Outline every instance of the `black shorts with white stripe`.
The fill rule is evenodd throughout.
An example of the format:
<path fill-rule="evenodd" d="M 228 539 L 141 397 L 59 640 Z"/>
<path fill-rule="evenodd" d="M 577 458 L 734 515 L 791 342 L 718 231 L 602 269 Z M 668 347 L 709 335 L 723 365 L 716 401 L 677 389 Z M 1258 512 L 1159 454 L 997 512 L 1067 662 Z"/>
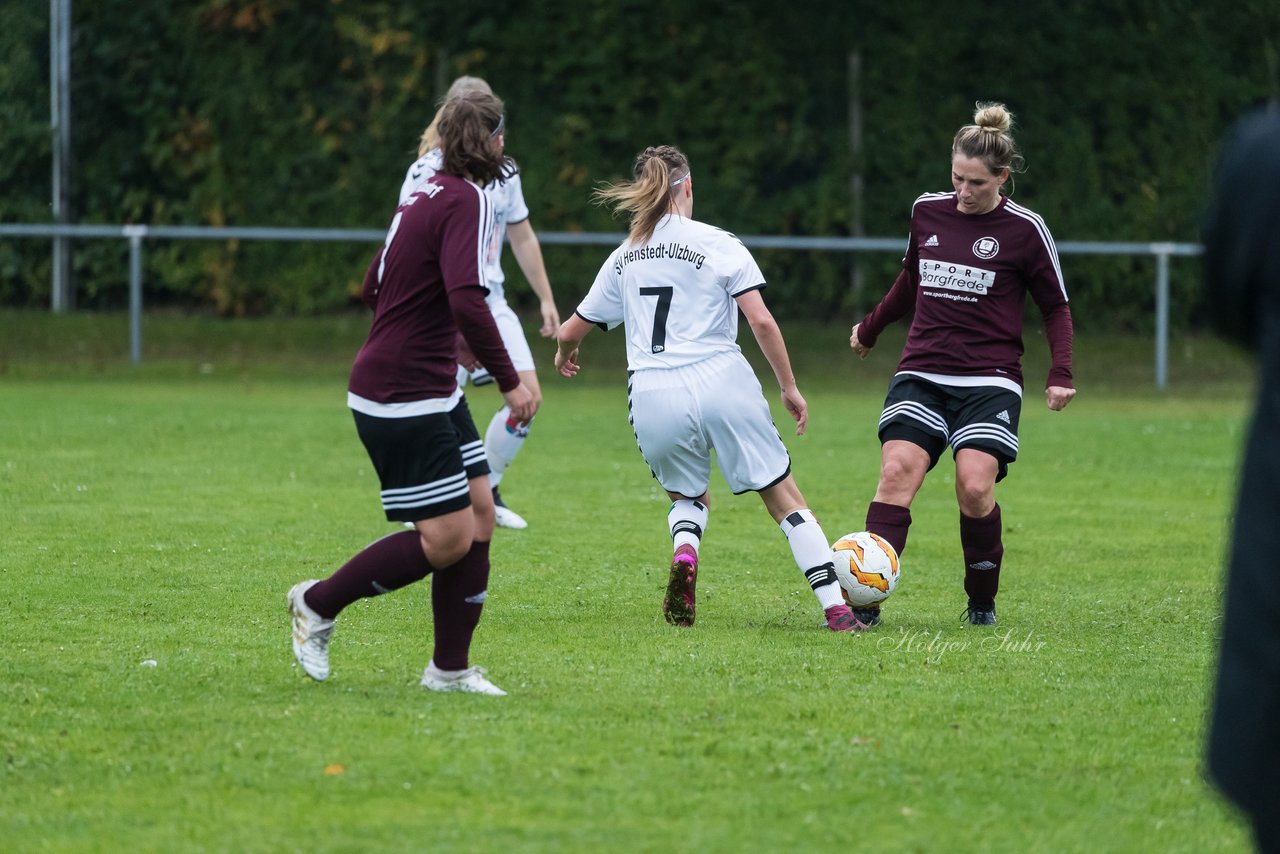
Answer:
<path fill-rule="evenodd" d="M 917 445 L 930 454 L 930 470 L 937 463 L 944 449 L 950 444 L 954 452 L 964 448 L 981 450 L 995 457 L 1000 465 L 996 480 L 1000 482 L 1007 474 L 1008 466 L 1017 459 L 1021 397 L 1013 391 L 995 386 L 946 386 L 913 375 L 898 375 L 891 381 L 879 425 L 879 437 L 882 443 L 892 440 L 905 440 Z"/>
<path fill-rule="evenodd" d="M 471 506 L 468 480 L 489 475 L 489 468 L 481 440 L 464 397 L 451 412 L 402 418 L 381 418 L 353 411 L 357 430 L 380 480 L 382 503 L 388 521 L 412 522 L 443 515 Z"/>

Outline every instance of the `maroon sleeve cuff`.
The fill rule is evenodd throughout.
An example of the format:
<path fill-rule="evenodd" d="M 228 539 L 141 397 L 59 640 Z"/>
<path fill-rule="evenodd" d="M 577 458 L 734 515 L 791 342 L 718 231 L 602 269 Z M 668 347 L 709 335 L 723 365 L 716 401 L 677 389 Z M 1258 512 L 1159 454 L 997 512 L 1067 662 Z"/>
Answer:
<path fill-rule="evenodd" d="M 857 334 L 858 340 L 864 347 L 871 348 L 875 346 L 882 328 L 876 328 L 873 322 L 872 316 L 876 312 L 873 310 L 860 321 L 857 326 Z"/>
<path fill-rule="evenodd" d="M 1046 388 L 1053 387 L 1074 388 L 1072 373 L 1070 368 L 1063 370 L 1054 367 L 1049 373 L 1046 383 Z"/>
<path fill-rule="evenodd" d="M 1043 314 L 1044 319 L 1046 338 L 1051 351 L 1052 363 L 1045 386 L 1056 386 L 1074 388 L 1072 377 L 1072 360 L 1073 326 L 1071 314 L 1068 304 L 1062 303 Z"/>

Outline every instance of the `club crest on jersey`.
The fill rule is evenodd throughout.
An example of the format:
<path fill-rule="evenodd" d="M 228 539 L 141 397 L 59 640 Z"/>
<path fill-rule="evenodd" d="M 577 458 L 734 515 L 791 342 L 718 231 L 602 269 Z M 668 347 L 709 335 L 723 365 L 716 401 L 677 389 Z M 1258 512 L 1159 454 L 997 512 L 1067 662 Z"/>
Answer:
<path fill-rule="evenodd" d="M 977 240 L 973 245 L 972 250 L 975 256 L 984 260 L 992 258 L 999 252 L 999 243 L 994 237 L 984 237 Z"/>

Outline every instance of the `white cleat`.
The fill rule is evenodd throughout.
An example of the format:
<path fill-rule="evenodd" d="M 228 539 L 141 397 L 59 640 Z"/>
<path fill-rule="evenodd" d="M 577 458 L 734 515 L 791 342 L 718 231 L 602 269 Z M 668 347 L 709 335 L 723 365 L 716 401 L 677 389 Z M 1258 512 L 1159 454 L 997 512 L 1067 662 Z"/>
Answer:
<path fill-rule="evenodd" d="M 493 486 L 492 491 L 495 508 L 495 522 L 497 526 L 512 529 L 524 529 L 528 527 L 528 523 L 519 515 L 506 506 L 502 498 L 498 486 Z"/>
<path fill-rule="evenodd" d="M 324 618 L 314 612 L 305 602 L 304 593 L 319 581 L 310 580 L 297 583 L 291 588 L 287 596 L 292 625 L 292 647 L 296 659 L 308 676 L 317 681 L 324 681 L 329 676 L 328 646 L 334 626 L 334 620 Z"/>
<path fill-rule="evenodd" d="M 487 679 L 487 670 L 476 665 L 460 671 L 446 671 L 438 669 L 431 661 L 424 672 L 420 685 L 430 690 L 440 692 L 456 692 L 473 693 L 494 696 L 506 696 L 506 692 L 499 688 Z"/>
<path fill-rule="evenodd" d="M 528 527 L 528 523 L 518 514 L 509 508 L 504 506 L 495 506 L 495 522 L 497 526 L 512 529 L 524 529 Z"/>

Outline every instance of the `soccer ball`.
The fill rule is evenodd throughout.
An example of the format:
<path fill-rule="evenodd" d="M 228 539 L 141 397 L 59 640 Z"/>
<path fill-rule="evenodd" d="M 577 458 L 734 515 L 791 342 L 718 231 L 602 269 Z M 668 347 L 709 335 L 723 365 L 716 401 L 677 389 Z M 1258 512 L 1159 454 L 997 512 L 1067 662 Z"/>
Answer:
<path fill-rule="evenodd" d="M 861 531 L 847 534 L 839 538 L 832 546 L 836 574 L 845 600 L 851 607 L 864 607 L 881 603 L 886 600 L 895 589 L 900 577 L 899 557 L 893 547 L 881 537 L 868 531 Z"/>

